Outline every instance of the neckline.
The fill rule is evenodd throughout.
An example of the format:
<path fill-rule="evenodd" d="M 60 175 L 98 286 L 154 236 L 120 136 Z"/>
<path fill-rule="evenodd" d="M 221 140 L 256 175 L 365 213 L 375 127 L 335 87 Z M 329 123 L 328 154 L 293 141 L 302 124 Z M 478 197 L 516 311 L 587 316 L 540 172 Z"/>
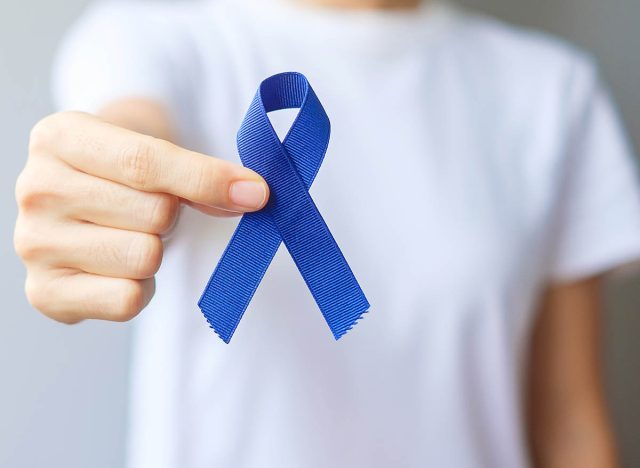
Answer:
<path fill-rule="evenodd" d="M 242 10 L 242 14 L 252 18 L 253 21 L 269 29 L 270 34 L 290 36 L 292 40 L 300 40 L 306 43 L 317 43 L 331 48 L 369 55 L 387 55 L 397 53 L 404 48 L 433 39 L 439 35 L 455 16 L 456 8 L 445 0 L 436 0 L 422 1 L 416 9 L 351 10 L 298 3 L 294 0 L 229 0 Z"/>

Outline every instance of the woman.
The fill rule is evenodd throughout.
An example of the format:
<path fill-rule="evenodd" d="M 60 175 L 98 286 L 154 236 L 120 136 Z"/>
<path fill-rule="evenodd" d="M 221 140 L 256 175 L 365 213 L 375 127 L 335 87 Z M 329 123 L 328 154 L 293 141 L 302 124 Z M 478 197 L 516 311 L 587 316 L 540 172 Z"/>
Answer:
<path fill-rule="evenodd" d="M 405 0 L 227 1 L 169 4 L 111 4 L 92 8 L 67 36 L 55 66 L 54 92 L 61 112 L 41 120 L 33 129 L 27 165 L 16 184 L 20 213 L 16 228 L 16 248 L 28 267 L 26 290 L 30 302 L 50 318 L 71 324 L 84 319 L 129 320 L 145 309 L 135 321 L 128 461 L 130 468 L 217 467 L 616 467 L 615 447 L 603 397 L 598 348 L 601 275 L 640 255 L 640 203 L 630 153 L 615 112 L 590 59 L 565 43 L 440 4 Z M 291 69 L 307 75 L 333 123 L 329 149 L 311 193 L 372 305 L 370 313 L 344 338 L 335 343 L 286 249 L 277 253 L 230 345 L 223 344 L 208 328 L 195 303 L 231 235 L 239 213 L 262 209 L 270 191 L 259 175 L 238 165 L 234 136 L 260 80 Z M 279 132 L 285 131 L 291 116 L 274 115 Z"/>

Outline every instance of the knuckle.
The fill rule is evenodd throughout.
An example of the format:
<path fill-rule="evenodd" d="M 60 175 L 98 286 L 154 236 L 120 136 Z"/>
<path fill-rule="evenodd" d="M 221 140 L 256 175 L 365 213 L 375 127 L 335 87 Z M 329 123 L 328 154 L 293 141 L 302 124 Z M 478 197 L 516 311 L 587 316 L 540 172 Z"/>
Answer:
<path fill-rule="evenodd" d="M 139 137 L 134 145 L 123 148 L 120 155 L 120 169 L 126 181 L 133 187 L 144 189 L 149 186 L 156 176 L 154 167 L 152 163 L 155 155 L 155 149 L 150 137 Z"/>
<path fill-rule="evenodd" d="M 63 129 L 63 125 L 62 125 L 68 114 L 66 111 L 49 115 L 38 121 L 31 129 L 29 137 L 29 153 L 36 153 L 46 151 L 54 146 L 58 140 Z"/>
<path fill-rule="evenodd" d="M 174 224 L 179 208 L 179 201 L 177 197 L 165 194 L 160 194 L 153 198 L 155 198 L 153 207 L 150 212 L 150 232 L 157 234 L 161 234 L 167 232 Z"/>
<path fill-rule="evenodd" d="M 39 208 L 48 204 L 55 195 L 53 188 L 47 182 L 47 175 L 35 169 L 30 165 L 21 172 L 16 180 L 14 194 L 19 210 L 25 212 Z"/>
<path fill-rule="evenodd" d="M 163 253 L 163 248 L 162 243 L 159 237 L 155 235 L 138 233 L 134 236 L 130 242 L 127 257 L 128 270 L 137 278 L 150 278 L 157 272 L 161 264 Z"/>
<path fill-rule="evenodd" d="M 24 205 L 28 205 L 32 196 L 34 189 L 34 182 L 30 172 L 26 167 L 18 176 L 16 180 L 14 192 L 16 201 L 21 209 Z"/>
<path fill-rule="evenodd" d="M 27 300 L 32 307 L 37 310 L 45 316 L 61 323 L 68 324 L 76 324 L 80 319 L 74 316 L 72 312 L 64 310 L 56 310 L 56 306 L 52 303 L 50 291 L 52 287 L 52 280 L 43 280 L 38 275 L 28 274 L 25 282 L 24 289 Z"/>
<path fill-rule="evenodd" d="M 13 243 L 15 251 L 21 259 L 26 260 L 30 253 L 32 248 L 23 228 L 23 223 L 18 219 L 14 230 Z"/>
<path fill-rule="evenodd" d="M 24 286 L 24 290 L 27 300 L 31 306 L 46 315 L 48 313 L 47 308 L 48 301 L 46 299 L 42 282 L 36 275 L 30 273 L 27 276 Z"/>
<path fill-rule="evenodd" d="M 32 261 L 38 259 L 43 254 L 45 247 L 40 241 L 38 237 L 34 234 L 34 230 L 29 227 L 27 222 L 21 217 L 19 217 L 16 223 L 13 239 L 14 248 L 19 257 L 24 261 Z"/>
<path fill-rule="evenodd" d="M 229 181 L 231 178 L 229 172 L 225 166 L 216 164 L 212 161 L 208 161 L 194 166 L 190 179 L 194 181 L 193 190 L 195 199 L 205 201 L 211 205 L 223 208 L 229 206 L 228 193 Z"/>
<path fill-rule="evenodd" d="M 142 282 L 133 280 L 127 280 L 123 285 L 114 315 L 114 320 L 122 322 L 128 321 L 136 317 L 146 304 L 145 292 Z"/>
<path fill-rule="evenodd" d="M 212 174 L 206 165 L 202 165 L 201 167 L 194 167 L 193 171 L 190 175 L 191 180 L 193 180 L 193 191 L 196 199 L 199 200 L 208 199 L 205 197 L 212 195 L 206 192 L 208 188 L 210 190 L 211 185 L 211 181 L 216 179 L 210 178 Z"/>

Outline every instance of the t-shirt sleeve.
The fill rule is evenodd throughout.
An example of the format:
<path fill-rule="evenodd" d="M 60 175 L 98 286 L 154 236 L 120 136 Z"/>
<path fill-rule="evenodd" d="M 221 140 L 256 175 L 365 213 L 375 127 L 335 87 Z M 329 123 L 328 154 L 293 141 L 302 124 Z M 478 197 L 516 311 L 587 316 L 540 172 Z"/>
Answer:
<path fill-rule="evenodd" d="M 148 98 L 159 102 L 167 108 L 178 125 L 185 128 L 188 117 L 185 110 L 189 100 L 187 79 L 190 70 L 184 68 L 189 62 L 189 51 L 179 30 L 180 24 L 169 12 L 142 3 L 100 2 L 89 7 L 63 38 L 53 64 L 52 89 L 54 104 L 57 110 L 79 110 L 94 113 L 109 102 L 124 98 Z"/>
<path fill-rule="evenodd" d="M 588 60 L 577 65 L 569 94 L 568 111 L 569 119 L 567 139 L 565 147 L 563 176 L 558 198 L 556 226 L 550 265 L 550 276 L 552 281 L 561 282 L 571 281 L 607 272 L 621 265 L 634 262 L 640 258 L 640 188 L 636 163 L 631 147 L 611 98 L 600 80 L 596 67 Z"/>

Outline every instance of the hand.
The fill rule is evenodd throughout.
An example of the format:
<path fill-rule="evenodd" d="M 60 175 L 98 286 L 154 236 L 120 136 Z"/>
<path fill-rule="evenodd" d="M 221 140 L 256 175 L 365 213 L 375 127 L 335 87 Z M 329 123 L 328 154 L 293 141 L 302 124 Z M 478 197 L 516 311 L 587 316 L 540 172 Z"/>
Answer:
<path fill-rule="evenodd" d="M 28 160 L 16 183 L 16 197 L 19 208 L 14 237 L 15 249 L 27 267 L 26 294 L 30 303 L 47 316 L 64 323 L 74 323 L 87 318 L 126 321 L 136 316 L 148 303 L 154 292 L 154 275 L 162 262 L 163 247 L 160 235 L 170 229 L 175 222 L 180 202 L 186 202 L 210 214 L 223 216 L 262 208 L 268 199 L 268 186 L 258 174 L 241 166 L 180 148 L 168 142 L 118 127 L 89 114 L 74 112 L 53 114 L 36 124 L 31 133 Z"/>

